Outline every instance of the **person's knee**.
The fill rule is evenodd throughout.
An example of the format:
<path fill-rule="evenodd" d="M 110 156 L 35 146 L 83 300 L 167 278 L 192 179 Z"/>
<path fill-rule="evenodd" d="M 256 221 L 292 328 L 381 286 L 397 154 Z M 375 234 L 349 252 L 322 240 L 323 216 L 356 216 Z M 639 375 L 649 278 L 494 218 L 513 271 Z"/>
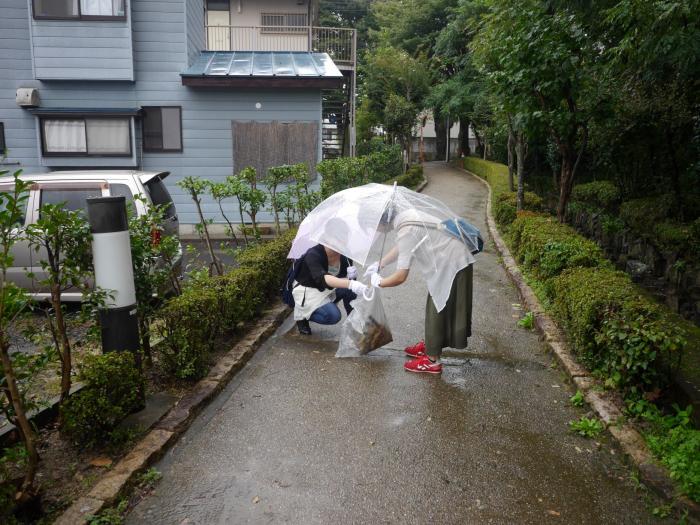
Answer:
<path fill-rule="evenodd" d="M 331 310 L 330 308 L 328 312 L 328 324 L 333 325 L 338 323 L 341 319 L 341 314 L 340 309 L 336 307 Z"/>

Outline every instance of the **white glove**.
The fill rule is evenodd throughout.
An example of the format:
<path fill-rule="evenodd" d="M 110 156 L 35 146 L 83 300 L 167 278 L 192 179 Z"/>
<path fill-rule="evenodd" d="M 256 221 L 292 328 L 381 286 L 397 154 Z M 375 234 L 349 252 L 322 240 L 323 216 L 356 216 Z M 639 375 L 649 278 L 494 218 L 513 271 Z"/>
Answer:
<path fill-rule="evenodd" d="M 373 273 L 371 276 L 371 286 L 378 288 L 380 287 L 382 281 L 382 277 L 377 273 Z"/>
<path fill-rule="evenodd" d="M 349 289 L 357 295 L 359 296 L 363 294 L 368 288 L 366 285 L 358 281 L 352 280 L 350 280 L 350 284 Z"/>
<path fill-rule="evenodd" d="M 347 278 L 351 280 L 353 280 L 357 278 L 357 270 L 355 266 L 348 266 L 347 271 Z"/>
<path fill-rule="evenodd" d="M 371 274 L 375 273 L 379 271 L 379 261 L 372 263 L 366 270 L 364 274 L 364 278 Z"/>

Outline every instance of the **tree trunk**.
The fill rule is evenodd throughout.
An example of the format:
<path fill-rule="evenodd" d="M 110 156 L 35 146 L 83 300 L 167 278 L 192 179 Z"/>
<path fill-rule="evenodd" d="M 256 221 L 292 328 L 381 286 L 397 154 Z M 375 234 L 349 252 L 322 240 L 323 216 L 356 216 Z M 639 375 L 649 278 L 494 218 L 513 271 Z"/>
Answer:
<path fill-rule="evenodd" d="M 218 203 L 220 210 L 221 213 L 229 228 L 229 230 L 231 234 L 235 245 L 237 246 L 238 242 L 237 238 L 235 234 L 234 227 L 223 210 L 222 202 L 221 198 L 220 200 L 219 198 Z"/>
<path fill-rule="evenodd" d="M 195 197 L 194 199 L 199 217 L 203 228 L 205 239 L 212 263 L 212 265 L 216 270 L 219 275 L 223 275 L 223 270 L 220 262 L 214 253 L 206 221 L 203 215 L 199 199 Z"/>
<path fill-rule="evenodd" d="M 271 196 L 271 203 L 273 210 L 275 225 L 276 230 L 276 234 L 278 237 L 281 233 L 281 228 L 279 218 L 279 210 L 277 209 L 276 198 L 276 191 L 277 187 L 276 186 L 272 189 Z"/>
<path fill-rule="evenodd" d="M 517 189 L 516 210 L 521 211 L 525 209 L 524 201 L 525 185 L 524 179 L 525 173 L 524 174 L 525 152 L 525 142 L 522 132 L 515 133 L 515 149 L 517 161 L 517 174 L 518 184 Z"/>
<path fill-rule="evenodd" d="M 509 189 L 511 192 L 515 191 L 514 180 L 514 156 L 515 139 L 509 117 L 509 129 L 507 143 L 508 172 Z"/>
<path fill-rule="evenodd" d="M 0 336 L 3 340 L 0 343 L 0 359 L 4 373 L 6 392 L 13 407 L 14 411 L 14 419 L 23 439 L 27 454 L 27 465 L 25 475 L 19 493 L 14 497 L 18 501 L 26 501 L 34 494 L 34 480 L 38 464 L 39 457 L 35 441 L 35 436 L 32 428 L 26 415 L 17 384 L 13 366 L 9 354 L 9 346 L 4 340 L 4 336 Z"/>
<path fill-rule="evenodd" d="M 152 358 L 151 348 L 150 331 L 150 326 L 148 320 L 143 316 L 139 316 L 139 327 L 141 339 L 141 344 L 143 353 L 145 357 L 147 365 L 151 367 L 153 363 Z"/>
<path fill-rule="evenodd" d="M 469 121 L 465 119 L 460 119 L 460 129 L 459 134 L 460 154 L 464 156 L 469 156 L 471 152 L 470 150 L 469 137 Z"/>
<path fill-rule="evenodd" d="M 436 136 L 435 140 L 436 146 L 436 160 L 440 160 L 445 159 L 447 142 L 446 141 L 446 124 L 443 118 L 436 114 L 434 117 L 435 131 Z"/>
<path fill-rule="evenodd" d="M 573 166 L 574 162 L 570 153 L 562 154 L 562 161 L 560 181 L 559 201 L 557 209 L 557 215 L 559 222 L 564 223 L 565 221 L 567 207 L 573 185 Z"/>
<path fill-rule="evenodd" d="M 675 211 L 673 213 L 676 218 L 683 220 L 683 212 L 680 179 L 680 172 L 676 158 L 675 150 L 673 142 L 673 132 L 669 129 L 667 129 L 665 134 L 669 155 L 671 162 L 671 168 L 670 172 L 671 176 L 671 188 L 673 192 L 674 204 Z"/>
<path fill-rule="evenodd" d="M 243 213 L 243 209 L 240 197 L 237 196 L 237 197 L 239 208 L 240 221 L 242 233 L 243 233 L 246 246 L 248 246 L 248 239 L 246 231 L 245 223 Z"/>
<path fill-rule="evenodd" d="M 61 293 L 59 284 L 55 283 L 51 285 L 51 300 L 56 322 L 57 335 L 60 346 L 61 372 L 60 404 L 62 408 L 70 393 L 71 385 L 72 359 L 70 342 L 67 333 L 67 329 L 61 303 Z"/>
<path fill-rule="evenodd" d="M 477 150 L 476 152 L 479 157 L 481 157 L 485 155 L 485 148 L 480 136 L 476 128 L 474 128 L 474 133 L 477 144 Z"/>

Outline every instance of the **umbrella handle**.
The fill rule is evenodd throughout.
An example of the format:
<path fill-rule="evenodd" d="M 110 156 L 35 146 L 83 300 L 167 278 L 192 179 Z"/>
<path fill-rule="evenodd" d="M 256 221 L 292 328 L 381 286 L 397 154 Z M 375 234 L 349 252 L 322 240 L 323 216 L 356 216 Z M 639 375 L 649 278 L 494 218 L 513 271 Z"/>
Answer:
<path fill-rule="evenodd" d="M 363 297 L 368 301 L 372 301 L 374 297 L 375 292 L 374 288 L 370 286 L 366 288 L 363 292 Z M 369 291 L 369 296 L 368 294 Z"/>

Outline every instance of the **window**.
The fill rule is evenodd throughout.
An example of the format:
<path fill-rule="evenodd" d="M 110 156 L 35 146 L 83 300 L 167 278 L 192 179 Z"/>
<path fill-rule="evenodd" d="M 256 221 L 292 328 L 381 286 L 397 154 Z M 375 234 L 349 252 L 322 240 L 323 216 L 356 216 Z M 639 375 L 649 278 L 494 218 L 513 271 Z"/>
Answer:
<path fill-rule="evenodd" d="M 136 216 L 136 206 L 134 201 L 134 197 L 130 187 L 126 184 L 110 184 L 109 188 L 110 190 L 110 196 L 124 196 L 127 209 L 128 211 L 129 209 L 132 216 Z"/>
<path fill-rule="evenodd" d="M 42 150 L 44 156 L 131 156 L 131 118 L 112 118 L 102 117 L 100 118 L 66 118 L 62 119 L 46 118 L 41 119 Z"/>
<path fill-rule="evenodd" d="M 102 190 L 97 187 L 92 188 L 71 188 L 41 189 L 40 207 L 46 204 L 57 205 L 62 205 L 67 211 L 83 211 L 87 216 L 87 198 L 102 197 Z"/>
<path fill-rule="evenodd" d="M 33 14 L 35 19 L 126 19 L 126 0 L 33 0 Z"/>
<path fill-rule="evenodd" d="M 4 123 L 0 122 L 0 156 L 4 155 L 5 151 L 6 151 L 6 145 L 4 127 Z"/>
<path fill-rule="evenodd" d="M 261 13 L 261 31 L 264 33 L 304 33 L 307 31 L 308 21 L 306 13 Z"/>
<path fill-rule="evenodd" d="M 182 152 L 182 144 L 181 107 L 143 107 L 144 114 L 143 119 L 143 149 L 147 152 Z"/>
<path fill-rule="evenodd" d="M 207 11 L 230 11 L 230 0 L 207 0 Z"/>

